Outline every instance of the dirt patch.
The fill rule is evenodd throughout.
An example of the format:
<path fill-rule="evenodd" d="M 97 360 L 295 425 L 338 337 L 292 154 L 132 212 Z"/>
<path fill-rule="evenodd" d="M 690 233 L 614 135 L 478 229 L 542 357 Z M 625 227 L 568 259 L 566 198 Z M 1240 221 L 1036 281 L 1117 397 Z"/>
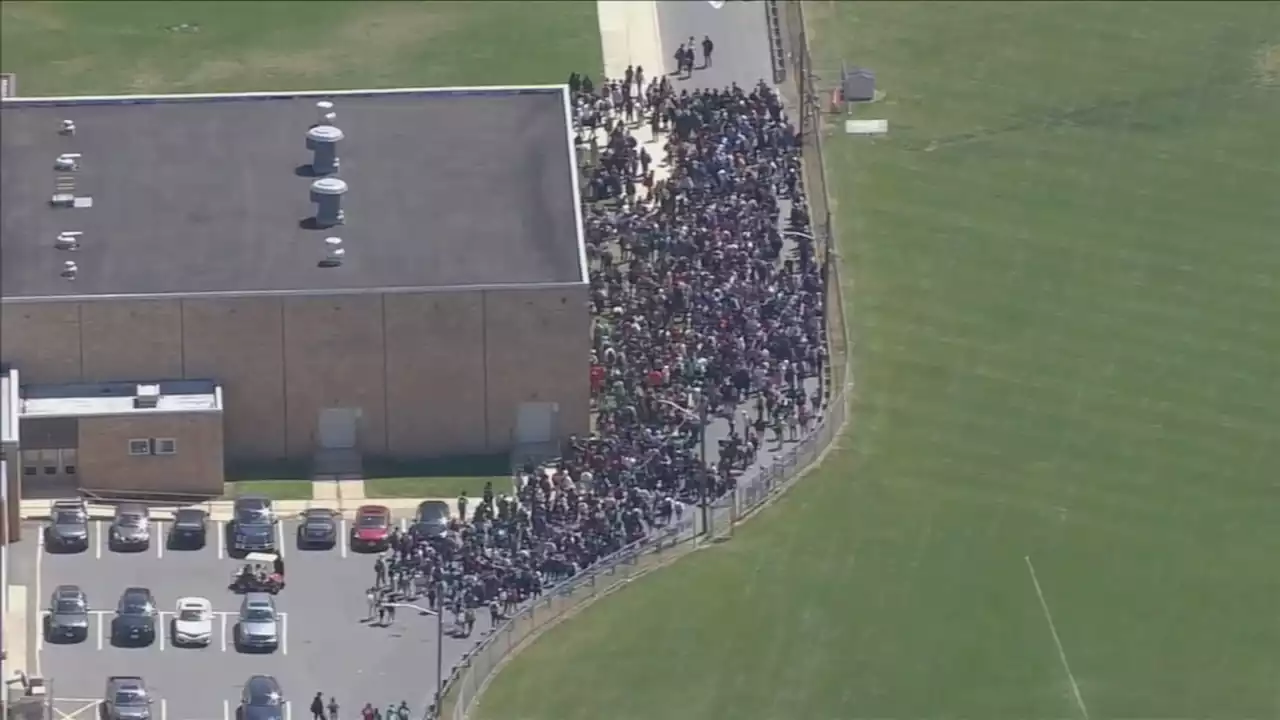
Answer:
<path fill-rule="evenodd" d="M 1262 49 L 1258 52 L 1255 62 L 1255 78 L 1257 83 L 1265 87 L 1280 87 L 1280 44 L 1273 44 Z"/>
<path fill-rule="evenodd" d="M 450 12 L 423 3 L 379 3 L 365 5 L 356 16 L 336 27 L 329 41 L 321 45 L 305 46 L 306 39 L 284 38 L 233 56 L 227 56 L 202 62 L 183 77 L 173 79 L 168 85 L 176 84 L 187 90 L 211 89 L 231 90 L 244 85 L 244 78 L 254 78 L 254 86 L 271 86 L 275 78 L 296 88 L 299 81 L 318 80 L 307 85 L 332 85 L 318 79 L 329 76 L 349 73 L 353 67 L 394 66 L 398 57 L 408 54 L 454 28 L 457 22 Z M 150 73 L 140 72 L 138 82 L 130 83 L 136 87 L 154 80 Z"/>

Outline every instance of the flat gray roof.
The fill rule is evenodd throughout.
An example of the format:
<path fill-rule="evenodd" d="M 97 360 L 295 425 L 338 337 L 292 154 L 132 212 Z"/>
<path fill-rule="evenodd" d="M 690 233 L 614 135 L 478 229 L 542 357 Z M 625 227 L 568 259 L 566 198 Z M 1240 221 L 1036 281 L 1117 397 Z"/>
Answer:
<path fill-rule="evenodd" d="M 541 87 L 83 98 L 17 98 L 4 100 L 0 136 L 0 283 L 5 300 L 171 294 L 313 293 L 579 283 L 585 281 L 576 173 L 566 87 Z M 319 100 L 330 100 L 344 138 L 339 146 L 340 178 L 350 186 L 343 200 L 346 224 L 332 229 L 311 229 L 305 221 L 313 215 L 306 131 L 317 122 Z M 54 208 L 50 201 L 59 177 L 74 176 L 75 195 L 93 197 L 91 208 Z M 346 255 L 341 267 L 321 268 L 327 236 L 341 236 Z M 54 241 L 62 232 L 82 232 L 78 251 L 57 250 Z M 54 160 L 63 153 L 80 153 L 78 171 L 58 171 Z M 74 282 L 59 276 L 68 259 L 78 265 Z M 63 119 L 75 122 L 74 136 L 59 133 Z"/>

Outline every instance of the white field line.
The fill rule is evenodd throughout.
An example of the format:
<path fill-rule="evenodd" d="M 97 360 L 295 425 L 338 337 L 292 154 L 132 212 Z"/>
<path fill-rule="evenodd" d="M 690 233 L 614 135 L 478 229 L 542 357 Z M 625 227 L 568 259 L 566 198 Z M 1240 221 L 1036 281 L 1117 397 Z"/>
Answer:
<path fill-rule="evenodd" d="M 1071 686 L 1076 703 L 1084 720 L 1089 720 L 1090 716 L 1077 682 L 1071 669 L 1062 643 L 1050 610 L 1040 584 L 1030 556 L 1025 556 L 1024 558 L 1040 604 L 1048 624 L 1062 665 L 1066 673 Z"/>

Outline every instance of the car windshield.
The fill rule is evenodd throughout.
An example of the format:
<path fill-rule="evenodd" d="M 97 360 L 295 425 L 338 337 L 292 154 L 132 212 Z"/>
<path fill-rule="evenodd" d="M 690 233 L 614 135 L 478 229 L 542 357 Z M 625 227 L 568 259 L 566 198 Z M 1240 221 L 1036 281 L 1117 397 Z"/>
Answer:
<path fill-rule="evenodd" d="M 358 526 L 364 528 L 381 528 L 387 526 L 387 519 L 385 515 L 379 514 L 364 514 L 358 520 Z"/>
<path fill-rule="evenodd" d="M 130 598 L 123 601 L 121 605 L 121 613 L 126 614 L 136 614 L 138 615 L 151 613 L 151 605 L 146 600 Z"/>
<path fill-rule="evenodd" d="M 448 511 L 446 507 L 435 505 L 423 507 L 419 511 L 419 522 L 430 524 L 442 524 L 447 522 L 448 515 Z"/>
<path fill-rule="evenodd" d="M 184 608 L 179 615 L 179 621 L 196 622 L 201 621 L 205 618 L 203 610 L 195 608 Z"/>
<path fill-rule="evenodd" d="M 117 690 L 115 696 L 115 703 L 118 705 L 140 705 L 145 703 L 146 696 L 145 692 L 138 688 L 123 688 Z"/>
<path fill-rule="evenodd" d="M 78 598 L 59 598 L 55 604 L 55 612 L 64 614 L 69 613 L 77 613 L 85 611 L 85 604 Z"/>
<path fill-rule="evenodd" d="M 306 523 L 309 525 L 320 526 L 329 526 L 333 520 L 329 515 L 313 514 L 307 515 Z"/>
<path fill-rule="evenodd" d="M 263 524 L 268 522 L 269 518 L 268 514 L 264 510 L 258 509 L 244 509 L 239 511 L 236 517 L 237 521 L 242 524 Z"/>
<path fill-rule="evenodd" d="M 84 515 L 75 510 L 59 510 L 54 512 L 54 522 L 57 524 L 79 524 L 85 521 Z"/>
<path fill-rule="evenodd" d="M 251 699 L 251 704 L 257 706 L 278 706 L 281 702 L 281 698 L 277 692 L 258 689 L 252 692 Z"/>
<path fill-rule="evenodd" d="M 197 511 L 179 511 L 175 517 L 176 524 L 191 525 L 201 524 L 202 519 L 202 514 Z"/>
<path fill-rule="evenodd" d="M 275 615 L 274 611 L 270 607 L 255 606 L 247 608 L 244 614 L 244 619 L 250 621 L 269 621 L 274 619 Z"/>
<path fill-rule="evenodd" d="M 117 523 L 121 526 L 135 528 L 140 527 L 145 524 L 145 520 L 142 515 L 130 514 L 129 514 L 119 516 Z"/>

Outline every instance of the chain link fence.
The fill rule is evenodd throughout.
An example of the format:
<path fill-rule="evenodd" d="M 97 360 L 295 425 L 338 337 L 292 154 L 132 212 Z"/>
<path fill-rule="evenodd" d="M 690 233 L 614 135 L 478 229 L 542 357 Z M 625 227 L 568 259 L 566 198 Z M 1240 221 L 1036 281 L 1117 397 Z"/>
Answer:
<path fill-rule="evenodd" d="M 591 601 L 622 586 L 638 576 L 706 543 L 730 538 L 734 526 L 787 490 L 823 453 L 844 428 L 850 392 L 848 341 L 838 250 L 833 227 L 827 178 L 822 156 L 823 99 L 816 90 L 801 1 L 793 0 L 780 4 L 793 85 L 783 93 L 798 101 L 805 162 L 804 183 L 809 200 L 813 231 L 822 251 L 826 296 L 824 300 L 830 357 L 826 381 L 826 408 L 813 430 L 800 442 L 780 448 L 753 473 L 740 479 L 734 491 L 701 509 L 691 508 L 672 526 L 601 561 L 519 611 L 462 659 L 450 674 L 438 717 L 465 720 L 502 661 L 543 630 Z"/>

